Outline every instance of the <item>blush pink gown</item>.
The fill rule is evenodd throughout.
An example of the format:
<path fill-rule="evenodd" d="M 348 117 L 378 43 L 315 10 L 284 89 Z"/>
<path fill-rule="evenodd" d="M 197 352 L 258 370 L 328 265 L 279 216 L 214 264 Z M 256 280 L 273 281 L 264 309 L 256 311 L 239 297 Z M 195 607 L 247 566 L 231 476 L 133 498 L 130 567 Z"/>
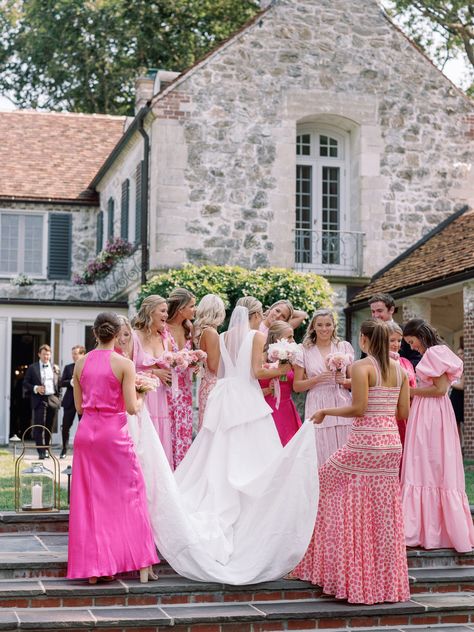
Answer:
<path fill-rule="evenodd" d="M 315 425 L 316 444 L 318 457 L 318 465 L 320 468 L 335 451 L 345 445 L 351 429 L 352 419 L 348 418 L 327 416 L 322 424 Z M 315 384 L 307 393 L 305 407 L 305 419 L 309 418 L 317 409 L 339 407 L 351 405 L 352 400 L 350 391 L 339 385 L 335 381 L 335 377 L 330 376 L 325 383 Z M 312 377 L 328 370 L 324 359 L 316 345 L 306 347 L 302 345 L 295 364 L 304 368 L 307 378 Z M 339 352 L 354 356 L 354 350 L 350 343 L 342 341 L 338 343 L 332 343 L 330 353 Z"/>
<path fill-rule="evenodd" d="M 74 448 L 69 526 L 68 559 L 67 578 L 82 578 L 111 575 L 139 569 L 157 563 L 158 559 L 149 520 L 142 472 L 135 453 L 132 441 L 127 431 L 127 419 L 121 385 L 112 371 L 110 364 L 111 351 L 96 349 L 87 354 L 80 380 L 83 397 L 83 415 L 75 436 Z"/>
<path fill-rule="evenodd" d="M 375 366 L 377 377 L 376 385 L 369 388 L 367 409 L 363 417 L 355 418 L 347 445 L 335 452 L 319 470 L 320 484 L 319 508 L 312 540 L 303 559 L 292 573 L 293 576 L 321 586 L 325 594 L 354 603 L 372 604 L 386 601 L 391 602 L 406 601 L 410 598 L 402 509 L 400 499 L 399 472 L 401 445 L 395 415 L 402 379 L 401 368 L 398 374 L 398 387 L 382 387 L 381 373 L 375 359 L 369 356 Z"/>
<path fill-rule="evenodd" d="M 148 392 L 145 397 L 145 403 L 150 416 L 158 435 L 166 456 L 173 470 L 173 459 L 171 429 L 167 395 L 167 386 L 161 383 L 155 391 Z M 133 360 L 137 371 L 145 372 L 153 368 L 160 368 L 160 358 L 155 358 L 144 350 L 138 335 L 133 330 Z"/>
<path fill-rule="evenodd" d="M 402 471 L 402 499 L 405 522 L 406 542 L 408 546 L 420 546 L 427 549 L 453 548 L 460 552 L 470 552 L 474 545 L 474 528 L 468 500 L 465 491 L 465 481 L 462 457 L 455 416 L 448 394 L 441 397 L 414 396 L 408 420 Z M 436 345 L 427 349 L 416 368 L 419 388 L 425 388 L 433 385 L 433 379 L 445 374 L 452 383 L 462 375 L 463 363 L 446 345 Z"/>
<path fill-rule="evenodd" d="M 265 401 L 272 407 L 272 414 L 282 445 L 286 445 L 302 425 L 301 420 L 291 396 L 293 391 L 293 381 L 294 375 L 293 371 L 289 371 L 287 375 L 287 381 L 280 381 L 280 400 L 279 407 L 276 409 L 276 398 L 272 395 L 265 395 Z M 267 379 L 263 379 L 258 381 L 262 389 L 267 388 L 273 380 Z"/>

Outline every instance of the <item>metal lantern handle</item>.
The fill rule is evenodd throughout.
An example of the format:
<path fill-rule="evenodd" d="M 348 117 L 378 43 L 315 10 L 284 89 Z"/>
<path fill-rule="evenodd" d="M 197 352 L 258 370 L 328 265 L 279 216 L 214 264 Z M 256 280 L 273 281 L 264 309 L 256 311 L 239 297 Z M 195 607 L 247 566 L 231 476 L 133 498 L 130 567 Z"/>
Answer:
<path fill-rule="evenodd" d="M 29 432 L 35 427 L 42 428 L 48 432 L 50 436 L 50 440 L 51 442 L 53 437 L 52 433 L 49 428 L 41 424 L 34 424 L 30 426 L 23 432 L 21 440 L 24 445 L 25 441 L 25 435 Z M 50 444 L 45 444 L 47 445 L 38 445 L 35 447 L 44 448 L 48 448 Z"/>

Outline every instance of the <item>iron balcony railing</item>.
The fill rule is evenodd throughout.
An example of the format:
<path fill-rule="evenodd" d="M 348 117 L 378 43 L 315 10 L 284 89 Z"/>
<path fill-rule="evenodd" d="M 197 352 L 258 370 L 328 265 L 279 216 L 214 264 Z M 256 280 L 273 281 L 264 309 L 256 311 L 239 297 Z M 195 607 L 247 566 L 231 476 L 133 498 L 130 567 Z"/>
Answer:
<path fill-rule="evenodd" d="M 364 233 L 356 232 L 324 230 L 295 229 L 295 269 L 314 272 L 326 275 L 343 276 L 362 276 L 362 250 Z"/>

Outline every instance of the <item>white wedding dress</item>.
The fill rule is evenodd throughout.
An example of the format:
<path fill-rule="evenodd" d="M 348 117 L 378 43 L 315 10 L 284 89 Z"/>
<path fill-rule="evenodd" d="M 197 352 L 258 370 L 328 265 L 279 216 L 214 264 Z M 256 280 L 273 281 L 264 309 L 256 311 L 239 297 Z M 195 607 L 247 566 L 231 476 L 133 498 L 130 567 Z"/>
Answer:
<path fill-rule="evenodd" d="M 228 332 L 220 336 L 221 364 L 224 374 L 217 382 L 208 399 L 202 429 L 173 475 L 152 422 L 145 410 L 140 416 L 129 418 L 129 427 L 144 474 L 151 521 L 158 550 L 176 572 L 191 579 L 240 585 L 279 579 L 294 568 L 304 555 L 312 535 L 316 516 L 319 492 L 316 451 L 313 425 L 306 422 L 285 447 L 281 445 L 269 407 L 265 401 L 258 383 L 251 373 L 252 346 L 255 332 L 248 329 L 248 311 L 239 306 L 234 312 Z"/>

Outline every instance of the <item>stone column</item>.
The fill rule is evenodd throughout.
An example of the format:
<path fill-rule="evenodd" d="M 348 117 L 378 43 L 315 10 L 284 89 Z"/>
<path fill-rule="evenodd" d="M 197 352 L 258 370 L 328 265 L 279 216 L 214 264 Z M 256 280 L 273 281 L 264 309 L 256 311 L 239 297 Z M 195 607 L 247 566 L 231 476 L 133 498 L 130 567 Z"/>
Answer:
<path fill-rule="evenodd" d="M 431 303 L 429 299 L 418 297 L 412 297 L 404 300 L 402 307 L 402 322 L 405 323 L 414 318 L 421 318 L 429 322 L 431 321 Z"/>
<path fill-rule="evenodd" d="M 474 458 L 474 281 L 469 281 L 464 284 L 463 289 L 464 319 L 464 329 L 463 333 L 464 345 L 464 445 L 465 457 L 469 459 Z"/>

